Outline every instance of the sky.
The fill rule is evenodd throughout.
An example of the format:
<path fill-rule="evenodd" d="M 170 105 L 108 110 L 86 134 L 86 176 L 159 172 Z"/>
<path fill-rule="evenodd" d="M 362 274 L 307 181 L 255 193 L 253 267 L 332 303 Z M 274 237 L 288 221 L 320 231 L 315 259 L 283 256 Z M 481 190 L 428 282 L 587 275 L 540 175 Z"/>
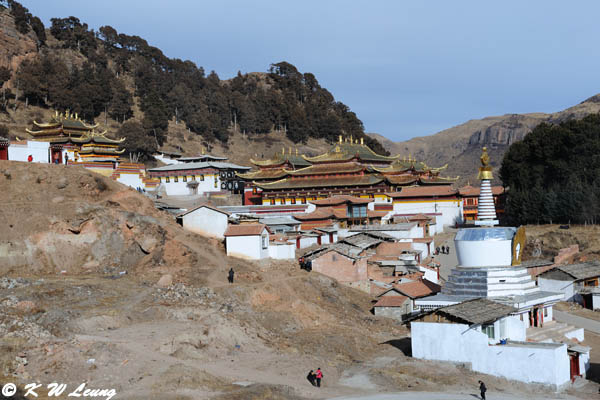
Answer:
<path fill-rule="evenodd" d="M 352 109 L 363 122 L 367 132 L 375 132 L 395 141 L 429 135 L 473 119 L 510 113 L 555 112 L 574 105 L 599 92 L 600 53 L 598 49 L 600 2 L 588 0 L 574 2 L 543 0 L 489 2 L 483 1 L 413 0 L 366 1 L 312 0 L 293 1 L 250 0 L 119 0 L 84 1 L 78 0 L 20 0 L 49 27 L 51 18 L 75 16 L 95 30 L 108 24 L 119 32 L 142 37 L 169 57 L 191 60 L 208 72 L 214 69 L 223 80 L 242 72 L 267 71 L 270 64 L 283 61 L 293 64 L 302 72 L 312 72 L 323 87 Z"/>

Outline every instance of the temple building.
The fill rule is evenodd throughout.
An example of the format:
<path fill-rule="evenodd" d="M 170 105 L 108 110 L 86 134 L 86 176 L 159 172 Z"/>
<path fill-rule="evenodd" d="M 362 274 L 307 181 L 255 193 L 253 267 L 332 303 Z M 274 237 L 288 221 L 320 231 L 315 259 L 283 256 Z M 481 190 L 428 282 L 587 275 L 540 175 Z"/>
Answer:
<path fill-rule="evenodd" d="M 343 139 L 340 135 L 339 140 L 326 153 L 312 157 L 295 155 L 282 153 L 269 160 L 259 161 L 252 160 L 259 170 L 239 175 L 245 182 L 244 204 L 304 204 L 309 201 L 319 200 L 338 195 L 348 195 L 363 198 L 372 199 L 376 202 L 389 202 L 386 192 L 400 191 L 402 187 L 414 185 L 451 185 L 456 179 L 441 177 L 440 172 L 445 168 L 430 168 L 425 163 L 416 161 L 410 157 L 402 159 L 398 156 L 385 156 L 376 153 L 361 141 L 350 138 Z"/>
<path fill-rule="evenodd" d="M 56 112 L 49 122 L 45 123 L 33 122 L 35 129 L 25 129 L 28 133 L 34 137 L 33 141 L 49 143 L 49 161 L 53 163 L 65 163 L 67 158 L 71 161 L 85 164 L 96 163 L 109 163 L 112 170 L 125 150 L 119 148 L 126 138 L 112 139 L 105 136 L 106 130 L 102 132 L 96 132 L 97 124 L 90 125 L 81 120 L 77 114 L 71 114 L 68 110 L 64 113 Z M 104 170 L 108 165 L 96 165 L 99 169 Z"/>

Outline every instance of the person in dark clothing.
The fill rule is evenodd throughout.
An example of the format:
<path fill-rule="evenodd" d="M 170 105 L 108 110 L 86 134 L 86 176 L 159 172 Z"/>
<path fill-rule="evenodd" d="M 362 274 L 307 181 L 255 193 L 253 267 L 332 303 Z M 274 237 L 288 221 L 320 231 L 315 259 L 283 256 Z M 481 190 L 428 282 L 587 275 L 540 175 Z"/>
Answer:
<path fill-rule="evenodd" d="M 315 375 L 316 379 L 316 386 L 319 387 L 321 386 L 321 381 L 323 377 L 323 374 L 320 368 L 318 368 Z"/>
<path fill-rule="evenodd" d="M 307 380 L 312 384 L 310 385 L 316 386 L 316 382 L 315 381 L 316 377 L 313 371 L 314 370 L 310 370 L 310 371 L 307 376 Z"/>
<path fill-rule="evenodd" d="M 450 255 L 449 254 L 449 250 L 450 250 L 449 246 L 446 246 L 446 254 Z"/>
<path fill-rule="evenodd" d="M 439 255 L 440 251 L 440 247 L 438 246 L 437 246 L 435 251 L 435 255 Z"/>
<path fill-rule="evenodd" d="M 234 279 L 234 272 L 233 268 L 230 268 L 230 269 L 228 273 L 228 279 L 229 283 L 233 283 Z"/>
<path fill-rule="evenodd" d="M 478 381 L 480 385 L 479 387 L 482 400 L 486 400 L 486 398 L 485 394 L 487 390 L 487 389 L 484 383 L 480 380 Z"/>

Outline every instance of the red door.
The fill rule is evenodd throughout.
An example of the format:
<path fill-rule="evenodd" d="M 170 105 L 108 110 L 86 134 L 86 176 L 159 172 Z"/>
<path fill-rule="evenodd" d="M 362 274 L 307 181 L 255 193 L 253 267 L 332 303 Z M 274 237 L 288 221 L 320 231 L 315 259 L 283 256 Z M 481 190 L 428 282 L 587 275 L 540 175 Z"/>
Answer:
<path fill-rule="evenodd" d="M 570 373 L 571 381 L 573 382 L 577 376 L 580 376 L 579 365 L 579 355 L 577 354 L 574 354 L 570 355 Z"/>
<path fill-rule="evenodd" d="M 296 241 L 296 245 L 297 249 L 300 249 L 300 237 L 297 237 Z"/>
<path fill-rule="evenodd" d="M 317 238 L 317 244 L 320 245 L 322 244 L 321 236 L 319 233 L 319 236 Z"/>

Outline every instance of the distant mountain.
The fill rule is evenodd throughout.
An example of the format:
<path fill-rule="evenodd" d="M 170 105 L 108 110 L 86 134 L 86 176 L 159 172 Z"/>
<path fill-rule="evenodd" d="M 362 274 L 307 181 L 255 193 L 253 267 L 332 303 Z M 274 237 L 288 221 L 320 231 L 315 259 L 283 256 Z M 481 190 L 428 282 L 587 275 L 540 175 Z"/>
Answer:
<path fill-rule="evenodd" d="M 442 131 L 430 136 L 417 137 L 403 142 L 394 142 L 378 134 L 368 134 L 380 142 L 391 154 L 410 154 L 418 160 L 422 160 L 432 166 L 440 166 L 448 163 L 447 175 L 460 176 L 459 184 L 476 182 L 476 173 L 482 146 L 487 146 L 491 160 L 491 164 L 495 169 L 495 178 L 499 179 L 497 170 L 500 166 L 505 152 L 512 143 L 522 140 L 534 128 L 542 122 L 558 123 L 568 119 L 580 119 L 588 115 L 600 112 L 600 95 L 595 95 L 579 104 L 562 111 L 548 114 L 544 113 L 510 114 L 483 118 L 469 121 L 465 123 Z"/>

